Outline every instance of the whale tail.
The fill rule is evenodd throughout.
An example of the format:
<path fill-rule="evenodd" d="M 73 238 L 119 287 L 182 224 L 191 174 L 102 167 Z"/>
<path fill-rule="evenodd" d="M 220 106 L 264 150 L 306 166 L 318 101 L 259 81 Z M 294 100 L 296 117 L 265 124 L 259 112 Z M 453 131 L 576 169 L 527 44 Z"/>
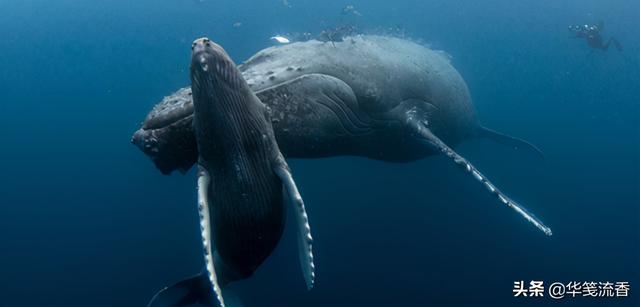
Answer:
<path fill-rule="evenodd" d="M 487 138 L 497 143 L 509 146 L 515 149 L 522 149 L 530 151 L 536 154 L 541 158 L 545 158 L 544 154 L 539 148 L 525 140 L 501 133 L 485 127 L 479 126 L 476 133 L 478 137 Z"/>
<path fill-rule="evenodd" d="M 187 305 L 199 304 L 207 306 L 218 306 L 211 291 L 211 287 L 206 272 L 199 273 L 200 274 L 187 278 L 157 292 L 146 307 L 188 306 Z"/>
<path fill-rule="evenodd" d="M 170 286 L 164 288 L 156 293 L 146 307 L 173 307 L 199 305 L 211 307 L 221 307 L 213 291 L 207 271 L 205 270 L 199 274 L 189 277 Z M 239 298 L 234 292 L 225 287 L 224 296 L 224 304 L 228 307 L 242 307 L 244 306 Z M 226 283 L 220 286 L 224 287 Z"/>

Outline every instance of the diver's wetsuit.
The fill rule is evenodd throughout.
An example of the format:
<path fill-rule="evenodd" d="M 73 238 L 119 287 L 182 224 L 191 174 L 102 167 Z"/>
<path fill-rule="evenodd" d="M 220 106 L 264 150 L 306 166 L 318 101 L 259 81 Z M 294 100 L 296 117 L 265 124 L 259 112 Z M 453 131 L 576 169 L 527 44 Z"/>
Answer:
<path fill-rule="evenodd" d="M 575 33 L 575 38 L 585 38 L 589 46 L 595 49 L 599 49 L 604 51 L 608 50 L 609 47 L 612 43 L 618 51 L 622 51 L 622 47 L 620 43 L 616 39 L 612 37 L 604 45 L 602 37 L 599 32 L 603 29 L 602 23 L 598 25 L 593 25 L 573 26 L 569 26 L 569 30 Z"/>

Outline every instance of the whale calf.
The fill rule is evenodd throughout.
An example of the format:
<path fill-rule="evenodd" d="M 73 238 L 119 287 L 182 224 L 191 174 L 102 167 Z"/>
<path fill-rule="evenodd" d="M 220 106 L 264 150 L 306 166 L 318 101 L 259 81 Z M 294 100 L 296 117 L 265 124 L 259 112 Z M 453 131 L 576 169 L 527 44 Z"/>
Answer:
<path fill-rule="evenodd" d="M 429 156 L 443 154 L 478 181 L 501 203 L 513 209 L 547 235 L 551 235 L 551 229 L 502 192 L 469 161 L 454 151 L 453 147 L 466 139 L 482 137 L 517 148 L 523 148 L 541 154 L 537 148 L 526 141 L 497 132 L 482 126 L 477 119 L 467 86 L 444 52 L 432 50 L 422 45 L 400 38 L 370 35 L 356 35 L 339 42 L 328 43 L 313 40 L 263 49 L 241 65 L 239 69 L 254 93 L 272 109 L 272 121 L 276 138 L 283 154 L 291 158 L 314 158 L 345 155 L 359 156 L 391 162 L 409 162 Z M 132 142 L 153 159 L 157 167 L 165 174 L 177 169 L 186 170 L 196 161 L 197 153 L 192 125 L 193 109 L 191 92 L 186 87 L 163 99 L 149 114 L 140 129 L 133 134 Z"/>
<path fill-rule="evenodd" d="M 222 288 L 228 283 L 250 277 L 275 248 L 283 233 L 285 204 L 293 205 L 296 214 L 300 261 L 308 289 L 312 289 L 315 277 L 313 259 L 311 234 L 305 207 L 284 157 L 280 152 L 273 133 L 270 110 L 251 91 L 234 63 L 221 46 L 206 38 L 195 40 L 192 49 L 191 73 L 193 105 L 193 126 L 198 150 L 198 206 L 205 263 L 205 269 L 202 274 L 185 280 L 160 291 L 152 300 L 149 306 L 180 306 L 198 303 L 213 306 L 225 306 Z"/>

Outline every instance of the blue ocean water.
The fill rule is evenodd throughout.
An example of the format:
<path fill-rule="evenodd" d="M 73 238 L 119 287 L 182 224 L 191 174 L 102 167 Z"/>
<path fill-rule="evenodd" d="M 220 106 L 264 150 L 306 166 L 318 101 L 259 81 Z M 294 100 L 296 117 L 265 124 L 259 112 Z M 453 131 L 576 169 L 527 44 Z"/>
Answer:
<path fill-rule="evenodd" d="M 456 148 L 507 193 L 522 203 L 554 229 L 554 236 L 546 237 L 507 208 L 502 207 L 475 182 L 441 156 L 405 164 L 393 164 L 352 157 L 289 161 L 307 206 L 315 239 L 317 286 L 308 293 L 299 272 L 295 244 L 290 226 L 279 247 L 253 278 L 231 285 L 247 306 L 505 306 L 516 303 L 533 306 L 638 306 L 640 281 L 640 44 L 640 3 L 634 0 L 506 1 L 377 1 L 245 0 L 89 1 L 85 0 L 25 1 L 0 0 L 0 306 L 143 306 L 158 289 L 201 270 L 202 261 L 195 197 L 195 174 L 164 176 L 128 140 L 152 106 L 175 89 L 187 85 L 190 41 L 205 35 L 219 42 L 237 62 L 272 44 L 268 38 L 276 34 L 321 30 L 343 24 L 354 24 L 366 31 L 399 27 L 410 37 L 446 51 L 468 84 L 480 120 L 488 127 L 530 140 L 545 152 L 546 160 L 483 140 L 471 140 Z M 632 287 L 628 298 L 513 298 L 513 282 L 518 281 L 628 281 Z M 624 45 L 624 51 L 591 51 L 583 41 L 569 38 L 568 24 L 605 22 L 604 37 L 614 36 Z M 340 13 L 346 5 L 353 5 L 362 16 Z"/>

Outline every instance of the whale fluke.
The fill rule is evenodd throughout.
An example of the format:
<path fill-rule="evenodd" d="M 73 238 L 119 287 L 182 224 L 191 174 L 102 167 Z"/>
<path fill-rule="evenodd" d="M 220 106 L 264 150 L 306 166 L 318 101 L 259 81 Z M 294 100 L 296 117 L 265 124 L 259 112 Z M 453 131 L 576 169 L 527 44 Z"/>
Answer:
<path fill-rule="evenodd" d="M 216 302 L 212 300 L 211 290 L 209 280 L 206 273 L 202 272 L 200 274 L 187 278 L 161 290 L 155 294 L 147 306 L 148 307 L 186 306 L 195 304 L 199 304 L 209 306 L 217 306 Z"/>
<path fill-rule="evenodd" d="M 215 298 L 214 294 L 211 293 L 211 287 L 207 271 L 202 271 L 201 273 L 185 279 L 170 286 L 164 288 L 155 294 L 146 307 L 163 307 L 190 306 L 194 305 L 211 306 L 219 307 L 220 303 Z M 232 289 L 225 289 L 225 306 L 230 307 L 245 307 L 238 295 Z"/>

